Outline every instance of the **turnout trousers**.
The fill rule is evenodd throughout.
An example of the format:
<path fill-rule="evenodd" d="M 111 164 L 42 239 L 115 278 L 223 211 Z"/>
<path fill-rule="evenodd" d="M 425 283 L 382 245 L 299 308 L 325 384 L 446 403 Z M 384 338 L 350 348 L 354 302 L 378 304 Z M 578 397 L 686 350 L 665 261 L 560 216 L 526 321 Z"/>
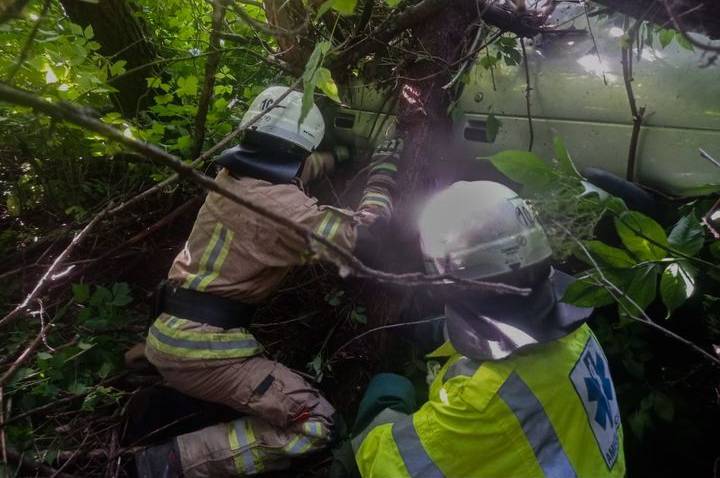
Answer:
<path fill-rule="evenodd" d="M 290 458 L 310 453 L 329 446 L 334 410 L 318 391 L 297 374 L 281 364 L 261 356 L 220 359 L 183 360 L 157 350 L 149 345 L 146 351 L 149 360 L 158 368 L 168 385 L 189 396 L 229 406 L 246 415 L 231 422 L 219 424 L 176 437 L 184 477 L 246 476 L 289 467 Z"/>

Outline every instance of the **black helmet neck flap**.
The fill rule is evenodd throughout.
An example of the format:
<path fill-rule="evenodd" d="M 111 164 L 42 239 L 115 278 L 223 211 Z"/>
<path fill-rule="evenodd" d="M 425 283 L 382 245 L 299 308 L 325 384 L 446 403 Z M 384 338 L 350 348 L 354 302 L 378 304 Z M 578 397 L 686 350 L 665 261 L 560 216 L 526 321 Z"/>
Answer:
<path fill-rule="evenodd" d="M 270 135 L 253 131 L 248 131 L 240 144 L 224 151 L 215 159 L 216 163 L 226 168 L 236 177 L 249 177 L 266 181 L 276 184 L 287 184 L 300 175 L 305 160 L 309 154 L 309 152 L 292 143 Z"/>

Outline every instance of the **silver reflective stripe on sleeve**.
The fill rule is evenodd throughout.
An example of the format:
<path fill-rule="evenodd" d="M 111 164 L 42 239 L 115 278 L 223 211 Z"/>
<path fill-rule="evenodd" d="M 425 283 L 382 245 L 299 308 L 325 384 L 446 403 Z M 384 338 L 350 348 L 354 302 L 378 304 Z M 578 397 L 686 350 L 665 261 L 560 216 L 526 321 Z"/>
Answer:
<path fill-rule="evenodd" d="M 462 358 L 450 366 L 443 377 L 443 384 L 454 377 L 461 376 L 472 377 L 481 365 L 479 362 L 470 359 L 466 357 L 462 357 Z"/>
<path fill-rule="evenodd" d="M 149 330 L 150 334 L 162 343 L 173 347 L 189 349 L 209 350 L 218 351 L 240 349 L 251 349 L 258 346 L 257 341 L 253 338 L 235 341 L 199 341 L 194 340 L 180 339 L 166 335 L 154 325 Z"/>
<path fill-rule="evenodd" d="M 237 442 L 236 447 L 242 451 L 235 459 L 237 463 L 238 460 L 242 461 L 244 473 L 248 475 L 252 475 L 258 472 L 251 449 L 248 447 L 254 443 L 254 437 L 248 436 L 248 428 L 250 425 L 243 419 L 239 419 L 234 421 L 234 429 Z"/>
<path fill-rule="evenodd" d="M 524 381 L 516 373 L 512 373 L 499 390 L 499 395 L 516 416 L 528 441 L 532 447 L 537 460 L 546 477 L 551 478 L 576 478 L 576 474 L 542 405 Z"/>
<path fill-rule="evenodd" d="M 412 416 L 408 417 L 392 425 L 392 435 L 398 449 L 409 474 L 413 478 L 444 478 L 443 474 L 429 456 L 423 447 L 419 437 L 414 426 Z"/>

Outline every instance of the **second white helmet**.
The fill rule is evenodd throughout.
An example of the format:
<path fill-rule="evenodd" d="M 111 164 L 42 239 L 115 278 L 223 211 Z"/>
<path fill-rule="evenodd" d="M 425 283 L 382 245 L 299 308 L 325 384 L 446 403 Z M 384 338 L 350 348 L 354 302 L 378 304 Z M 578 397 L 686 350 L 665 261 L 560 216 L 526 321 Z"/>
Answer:
<path fill-rule="evenodd" d="M 300 123 L 303 93 L 296 91 L 292 91 L 280 101 L 278 105 L 270 110 L 247 129 L 276 137 L 296 145 L 308 151 L 313 151 L 320 143 L 324 135 L 325 125 L 321 112 L 314 103 L 304 119 Z M 266 89 L 255 98 L 242 118 L 241 126 L 247 124 L 254 117 L 269 109 L 277 99 L 287 92 L 288 87 L 280 86 L 272 86 Z"/>
<path fill-rule="evenodd" d="M 530 205 L 509 188 L 499 183 L 487 181 L 461 181 L 436 194 L 427 204 L 420 218 L 421 245 L 428 270 L 432 273 L 449 274 L 466 279 L 484 279 L 522 270 L 548 261 L 552 253 L 547 237 Z"/>

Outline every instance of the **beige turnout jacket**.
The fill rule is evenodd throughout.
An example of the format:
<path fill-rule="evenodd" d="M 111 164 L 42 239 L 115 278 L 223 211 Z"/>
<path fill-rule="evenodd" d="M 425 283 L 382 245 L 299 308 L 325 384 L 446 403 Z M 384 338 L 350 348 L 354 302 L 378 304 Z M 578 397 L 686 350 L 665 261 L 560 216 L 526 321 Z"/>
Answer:
<path fill-rule="evenodd" d="M 313 257 L 303 237 L 211 191 L 206 198 L 183 250 L 178 254 L 168 274 L 169 281 L 176 285 L 254 304 L 265 299 L 277 288 L 292 266 L 303 264 Z M 343 247 L 351 250 L 356 239 L 355 224 L 355 212 L 326 206 L 317 206 L 317 199 L 309 197 L 295 184 L 276 185 L 262 180 L 244 177 L 236 179 L 223 169 L 216 178 L 219 184 L 248 200 L 307 227 Z"/>

